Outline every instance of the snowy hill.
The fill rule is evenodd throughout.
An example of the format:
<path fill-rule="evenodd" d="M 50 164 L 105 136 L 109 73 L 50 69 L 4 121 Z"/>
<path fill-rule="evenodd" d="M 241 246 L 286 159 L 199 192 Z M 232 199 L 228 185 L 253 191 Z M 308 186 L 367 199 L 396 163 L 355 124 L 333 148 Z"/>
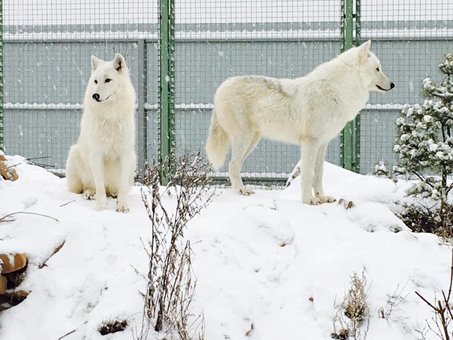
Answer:
<path fill-rule="evenodd" d="M 385 339 L 406 340 L 418 339 L 417 329 L 426 331 L 426 321 L 432 318 L 431 310 L 414 294 L 415 289 L 430 299 L 448 286 L 451 250 L 431 234 L 412 234 L 388 209 L 404 196 L 405 183 L 395 184 L 390 180 L 354 174 L 326 163 L 325 187 L 329 194 L 353 202 L 353 207 L 336 203 L 317 206 L 301 205 L 298 178 L 285 190 L 257 190 L 252 197 L 239 197 L 229 189 L 221 189 L 211 205 L 191 222 L 186 233 L 192 241 L 194 253 L 194 267 L 198 280 L 196 296 L 192 306 L 194 313 L 205 312 L 206 340 L 239 339 L 274 340 L 314 340 L 329 339 L 336 311 L 335 305 L 341 302 L 350 285 L 351 274 L 366 274 L 370 322 L 367 340 Z M 100 339 L 121 340 L 132 339 L 132 330 L 139 327 L 143 301 L 138 291 L 144 291 L 145 281 L 135 270 L 145 274 L 147 270 L 147 257 L 142 244 L 149 239 L 150 225 L 140 197 L 140 187 L 134 187 L 130 194 L 131 212 L 127 214 L 115 213 L 113 201 L 107 211 L 94 211 L 94 202 L 83 200 L 81 196 L 67 192 L 65 182 L 42 169 L 28 164 L 21 157 L 9 157 L 10 164 L 18 164 L 19 181 L 0 181 L 0 217 L 15 211 L 40 213 L 49 217 L 19 213 L 13 222 L 0 224 L 0 252 L 26 252 L 30 261 L 25 279 L 19 288 L 31 292 L 24 302 L 3 312 L 0 318 L 0 339 L 5 340 L 63 340 Z M 125 331 L 101 337 L 97 330 L 102 321 L 124 317 L 130 324 Z M 389 298 L 396 293 L 398 304 L 390 306 Z M 436 339 L 435 334 L 427 333 L 426 339 Z M 387 318 L 379 318 L 383 309 Z"/>

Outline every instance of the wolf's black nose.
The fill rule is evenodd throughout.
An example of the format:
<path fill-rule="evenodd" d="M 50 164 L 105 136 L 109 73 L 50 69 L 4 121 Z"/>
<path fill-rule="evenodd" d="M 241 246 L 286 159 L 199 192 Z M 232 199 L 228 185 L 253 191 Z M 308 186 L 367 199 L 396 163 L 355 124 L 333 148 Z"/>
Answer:
<path fill-rule="evenodd" d="M 92 96 L 93 99 L 97 101 L 100 101 L 100 95 L 98 93 L 94 93 Z"/>
<path fill-rule="evenodd" d="M 396 85 L 392 82 L 390 86 L 392 90 L 395 86 Z"/>

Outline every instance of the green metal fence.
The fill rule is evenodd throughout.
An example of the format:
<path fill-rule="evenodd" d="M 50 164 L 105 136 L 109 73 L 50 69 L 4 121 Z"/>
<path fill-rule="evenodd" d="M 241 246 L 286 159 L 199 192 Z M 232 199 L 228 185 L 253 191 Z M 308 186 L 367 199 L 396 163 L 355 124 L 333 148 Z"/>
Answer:
<path fill-rule="evenodd" d="M 379 57 L 385 71 L 392 79 L 396 86 L 393 90 L 385 94 L 377 93 L 371 94 L 368 104 L 361 113 L 361 129 L 360 145 L 361 153 L 361 167 L 366 170 L 371 169 L 377 161 L 384 160 L 387 165 L 392 165 L 396 161 L 391 146 L 396 138 L 395 121 L 403 105 L 407 103 L 414 104 L 424 102 L 420 94 L 422 80 L 428 76 L 439 78 L 439 73 L 437 65 L 443 60 L 445 53 L 453 51 L 453 2 L 445 0 L 413 1 L 409 2 L 399 1 L 382 1 L 361 0 L 361 34 L 362 40 L 372 39 L 372 49 Z M 374 160 L 368 156 L 373 154 Z"/>
<path fill-rule="evenodd" d="M 0 11 L 0 150 L 4 152 L 4 104 L 3 106 L 4 100 L 4 83 L 3 78 L 4 80 L 3 73 L 3 11 Z M 3 8 L 3 2 L 4 1 L 0 0 L 0 8 Z"/>
<path fill-rule="evenodd" d="M 340 164 L 345 168 L 356 172 L 360 172 L 360 114 L 351 122 L 347 123 L 340 137 Z M 341 0 L 341 7 L 342 19 L 341 23 L 342 45 L 341 51 L 342 52 L 360 44 L 360 0 Z"/>
<path fill-rule="evenodd" d="M 159 63 L 160 67 L 159 82 L 159 100 L 160 122 L 159 126 L 160 130 L 160 161 L 168 159 L 172 153 L 176 152 L 175 129 L 175 5 L 174 1 L 160 1 L 160 22 L 159 29 L 160 33 L 159 48 Z M 163 174 L 162 181 L 165 186 L 168 181 L 166 174 Z"/>
<path fill-rule="evenodd" d="M 394 120 L 402 104 L 418 102 L 421 79 L 438 71 L 436 66 L 444 53 L 453 51 L 453 4 L 448 0 L 375 2 L 371 0 L 280 1 L 274 0 L 233 1 L 225 0 L 83 0 L 79 2 L 59 2 L 58 6 L 51 0 L 32 0 L 24 1 L 4 0 L 0 17 L 4 19 L 0 46 L 0 146 L 8 153 L 33 158 L 55 170 L 63 171 L 68 148 L 76 141 L 82 107 L 81 102 L 89 73 L 89 59 L 91 54 L 110 60 L 116 51 L 125 55 L 137 94 L 137 150 L 140 170 L 147 161 L 164 159 L 173 149 L 178 153 L 198 151 L 204 152 L 215 90 L 228 76 L 254 74 L 285 78 L 299 77 L 353 45 L 368 39 L 373 39 L 372 50 L 380 57 L 384 70 L 397 85 L 390 93 L 372 95 L 367 106 L 356 120 L 348 125 L 343 134 L 330 143 L 327 155 L 328 161 L 362 173 L 371 172 L 374 164 L 383 159 L 390 166 L 393 161 Z M 284 181 L 300 157 L 299 146 L 263 140 L 243 165 L 245 179 Z M 226 178 L 226 165 L 218 175 Z"/>
<path fill-rule="evenodd" d="M 280 78 L 295 78 L 310 72 L 314 67 L 334 57 L 339 53 L 341 45 L 341 1 L 247 1 L 249 2 L 193 0 L 189 2 L 175 2 L 177 16 L 175 33 L 176 55 L 176 145 L 179 153 L 194 150 L 204 150 L 204 144 L 207 138 L 214 94 L 217 87 L 227 78 L 232 76 L 256 74 Z M 279 181 L 284 182 L 300 158 L 300 147 L 263 139 L 246 160 L 242 169 L 245 181 Z M 336 164 L 340 164 L 340 144 L 338 138 L 330 144 L 327 156 L 328 160 Z M 227 162 L 217 175 L 221 177 L 227 175 Z"/>

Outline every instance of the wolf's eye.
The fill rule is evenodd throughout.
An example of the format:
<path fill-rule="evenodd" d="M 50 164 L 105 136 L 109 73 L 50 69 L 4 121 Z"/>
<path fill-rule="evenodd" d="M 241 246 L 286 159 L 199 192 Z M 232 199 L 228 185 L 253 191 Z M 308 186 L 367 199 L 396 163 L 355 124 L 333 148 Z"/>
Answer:
<path fill-rule="evenodd" d="M 106 80 L 105 78 L 105 83 L 109 83 L 112 79 L 108 78 Z"/>
<path fill-rule="evenodd" d="M 377 72 L 380 72 L 380 68 L 378 66 L 376 69 Z"/>
<path fill-rule="evenodd" d="M 93 81 L 95 82 L 93 83 L 98 84 L 98 81 L 96 80 Z"/>

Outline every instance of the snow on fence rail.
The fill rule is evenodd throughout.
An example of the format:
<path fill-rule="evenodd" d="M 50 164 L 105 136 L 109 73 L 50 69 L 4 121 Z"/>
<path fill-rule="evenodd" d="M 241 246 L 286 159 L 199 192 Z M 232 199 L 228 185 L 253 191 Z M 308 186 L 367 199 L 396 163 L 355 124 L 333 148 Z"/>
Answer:
<path fill-rule="evenodd" d="M 131 58 L 132 71 L 138 83 L 139 115 L 151 118 L 145 125 L 148 141 L 147 158 L 152 159 L 157 151 L 159 138 L 156 76 L 157 42 L 159 38 L 158 15 L 158 1 L 138 0 L 86 0 L 82 1 L 28 0 L 3 0 L 6 77 L 5 113 L 8 135 L 8 146 L 28 155 L 41 154 L 53 156 L 48 161 L 58 167 L 64 167 L 67 150 L 77 135 L 76 122 L 83 107 L 81 101 L 88 65 L 83 65 L 80 56 L 86 57 L 93 53 L 107 53 L 134 48 Z M 224 77 L 247 72 L 285 77 L 308 73 L 312 67 L 335 56 L 339 51 L 341 39 L 340 28 L 340 0 L 253 0 L 249 1 L 227 0 L 176 0 L 176 44 L 181 54 L 190 57 L 177 59 L 177 103 L 176 137 L 178 145 L 185 150 L 202 149 L 208 127 L 214 89 Z M 362 115 L 361 135 L 362 149 L 361 165 L 366 173 L 376 160 L 383 159 L 391 163 L 394 156 L 392 151 L 394 118 L 406 102 L 416 102 L 418 95 L 417 82 L 432 71 L 430 65 L 436 63 L 438 56 L 451 46 L 449 42 L 453 34 L 453 0 L 403 0 L 385 1 L 361 0 L 361 38 L 381 41 L 376 47 L 388 73 L 399 86 L 386 96 L 372 96 Z M 285 167 L 299 157 L 299 150 L 294 147 L 262 143 L 262 151 L 258 148 L 247 171 L 255 178 L 284 177 Z M 38 88 L 31 82 L 20 84 L 15 79 L 43 79 L 57 67 L 63 68 L 69 61 L 77 67 L 67 69 L 84 70 L 74 79 L 68 80 L 66 70 L 58 72 L 52 82 Z M 338 162 L 339 143 L 332 142 L 329 160 Z M 51 90 L 50 85 L 69 89 L 66 93 Z M 39 55 L 44 61 L 43 65 L 36 65 L 35 55 Z M 33 73 L 22 72 L 24 66 L 37 71 Z M 224 47 L 230 49 L 231 55 L 222 54 Z M 251 50 L 243 47 L 251 45 L 258 43 Z M 55 57 L 57 65 L 51 64 Z M 391 104 L 376 104 L 385 101 Z"/>
<path fill-rule="evenodd" d="M 339 39 L 340 33 L 340 29 L 304 30 L 267 30 L 217 31 L 177 31 L 175 35 L 176 40 L 183 41 L 264 41 L 273 40 L 282 42 L 287 41 L 302 40 L 306 41 Z M 146 40 L 157 41 L 158 37 L 158 32 L 133 31 L 121 32 L 120 31 L 80 32 L 33 32 L 11 33 L 5 31 L 3 35 L 4 42 L 31 42 L 35 41 L 44 42 L 83 41 L 83 42 L 100 41 L 129 41 Z M 362 39 L 387 40 L 426 40 L 449 39 L 453 36 L 453 24 L 452 27 L 432 28 L 402 28 L 380 29 L 362 29 Z"/>
<path fill-rule="evenodd" d="M 83 104 L 79 103 L 4 103 L 4 109 L 17 110 L 79 110 L 83 109 Z M 192 110 L 213 110 L 213 103 L 191 103 L 187 104 L 181 103 L 183 104 L 176 104 L 175 107 L 178 110 L 183 110 L 187 111 Z M 401 111 L 404 105 L 400 104 L 367 104 L 363 110 L 390 111 Z M 151 111 L 159 109 L 157 104 L 156 104 L 145 103 L 144 106 L 145 110 Z"/>

